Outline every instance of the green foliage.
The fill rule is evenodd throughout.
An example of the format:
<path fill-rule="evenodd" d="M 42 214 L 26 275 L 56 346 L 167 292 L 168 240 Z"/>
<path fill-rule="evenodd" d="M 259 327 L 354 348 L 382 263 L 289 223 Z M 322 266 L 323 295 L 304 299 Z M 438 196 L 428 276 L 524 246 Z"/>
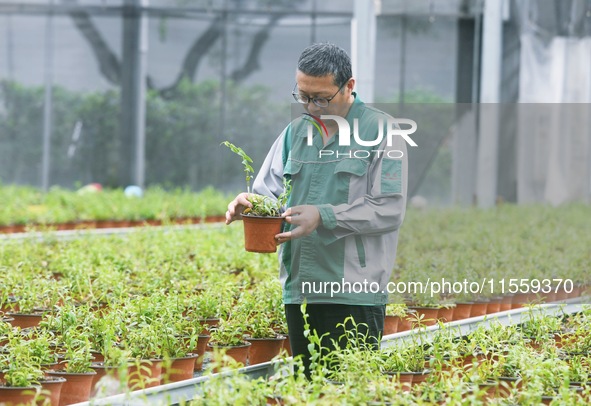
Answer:
<path fill-rule="evenodd" d="M 199 190 L 209 185 L 229 189 L 226 173 L 233 173 L 235 165 L 222 159 L 217 147 L 220 142 L 218 137 L 222 129 L 220 86 L 218 82 L 208 81 L 195 84 L 185 80 L 170 98 L 163 98 L 156 92 L 148 92 L 146 102 L 146 180 L 148 185 L 165 185 L 168 189 L 178 186 Z M 123 155 L 123 147 L 132 148 L 129 135 L 120 135 L 120 95 L 117 90 L 77 93 L 56 86 L 53 90 L 53 117 L 51 148 L 50 182 L 69 188 L 94 182 L 110 187 L 126 187 L 124 179 L 130 179 L 129 173 L 122 173 L 132 157 Z M 11 183 L 36 185 L 40 183 L 39 174 L 42 151 L 40 135 L 43 124 L 43 87 L 27 87 L 15 82 L 1 81 L 0 86 L 0 147 L 0 180 Z M 261 162 L 270 145 L 285 125 L 285 116 L 277 106 L 268 100 L 268 91 L 263 86 L 243 87 L 227 82 L 226 105 L 224 111 L 223 132 L 225 136 L 253 146 L 253 159 Z M 68 155 L 74 129 L 78 122 L 82 123 L 81 135 L 73 155 Z"/>
<path fill-rule="evenodd" d="M 0 209 L 0 225 L 32 225 L 66 223 L 82 221 L 111 220 L 128 220 L 132 221 L 151 220 L 167 221 L 171 219 L 200 218 L 216 215 L 222 215 L 230 195 L 208 187 L 194 193 L 187 188 L 178 188 L 167 190 L 156 186 L 147 188 L 141 198 L 126 196 L 121 189 L 104 189 L 100 192 L 90 193 L 74 192 L 58 187 L 53 187 L 46 193 L 33 187 L 0 184 L 0 201 L 5 202 Z"/>
<path fill-rule="evenodd" d="M 236 146 L 228 141 L 224 141 L 222 144 L 229 148 L 241 158 L 243 167 L 244 168 L 247 190 L 249 194 L 248 200 L 252 203 L 252 208 L 247 208 L 243 213 L 258 216 L 271 216 L 275 217 L 280 216 L 282 208 L 285 206 L 289 198 L 291 191 L 291 182 L 283 178 L 283 190 L 279 197 L 276 200 L 270 197 L 250 193 L 252 175 L 254 171 L 251 165 L 253 161 L 245 152 L 242 148 Z"/>
<path fill-rule="evenodd" d="M 251 182 L 253 175 L 254 171 L 251 165 L 253 162 L 252 160 L 246 153 L 242 148 L 236 146 L 228 141 L 224 141 L 222 144 L 229 148 L 233 152 L 239 156 L 242 160 L 242 164 L 244 169 L 247 193 L 250 193 L 251 186 Z"/>

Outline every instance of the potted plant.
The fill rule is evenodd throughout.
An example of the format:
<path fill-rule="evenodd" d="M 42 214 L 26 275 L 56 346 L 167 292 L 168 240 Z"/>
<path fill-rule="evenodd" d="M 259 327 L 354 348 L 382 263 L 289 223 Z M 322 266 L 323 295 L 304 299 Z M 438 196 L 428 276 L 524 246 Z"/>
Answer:
<path fill-rule="evenodd" d="M 233 152 L 241 157 L 244 169 L 248 196 L 248 199 L 252 205 L 252 208 L 247 208 L 242 214 L 242 218 L 244 225 L 245 249 L 250 252 L 267 253 L 276 252 L 276 244 L 275 235 L 281 232 L 284 219 L 281 216 L 282 209 L 286 205 L 291 189 L 290 183 L 284 179 L 284 190 L 276 199 L 266 196 L 251 193 L 250 183 L 254 171 L 251 165 L 253 160 L 240 148 L 227 141 L 221 143 L 228 147 Z"/>
<path fill-rule="evenodd" d="M 92 359 L 89 342 L 79 337 L 69 337 L 65 342 L 65 353 L 64 368 L 57 370 L 46 372 L 50 376 L 55 376 L 67 379 L 62 388 L 59 405 L 67 405 L 87 401 L 90 397 L 94 375 L 97 373 L 91 368 Z"/>
<path fill-rule="evenodd" d="M 92 385 L 91 395 L 102 394 L 100 393 L 110 385 L 104 382 L 104 377 L 107 376 L 116 381 L 119 381 L 119 386 L 116 392 L 121 393 L 125 391 L 127 387 L 126 380 L 128 373 L 128 369 L 131 365 L 130 360 L 131 356 L 129 351 L 117 345 L 113 345 L 105 351 L 103 360 L 99 362 L 92 362 L 91 367 L 96 373 L 93 380 Z M 112 388 L 108 388 L 112 392 Z"/>
<path fill-rule="evenodd" d="M 168 326 L 163 323 L 160 327 L 161 335 L 163 340 L 162 351 L 164 358 L 162 370 L 162 379 L 164 383 L 175 382 L 192 378 L 198 354 L 195 354 L 190 351 L 185 338 L 179 332 L 175 327 Z"/>
<path fill-rule="evenodd" d="M 155 324 L 146 324 L 141 327 L 135 327 L 128 331 L 126 336 L 125 343 L 131 354 L 132 359 L 129 371 L 129 386 L 133 389 L 143 389 L 159 385 L 161 380 L 163 360 L 162 347 L 162 340 L 160 333 Z"/>
<path fill-rule="evenodd" d="M 21 341 L 15 340 L 11 336 L 11 344 L 8 351 L 0 353 L 0 367 L 4 376 L 0 384 L 0 404 L 5 405 L 10 405 L 31 404 L 34 400 L 40 391 L 40 387 L 39 380 L 43 378 L 43 373 L 39 367 L 32 361 L 29 355 L 27 346 Z"/>
<path fill-rule="evenodd" d="M 225 367 L 228 363 L 223 359 L 224 355 L 233 358 L 239 364 L 246 365 L 251 344 L 243 339 L 244 330 L 243 323 L 235 318 L 228 318 L 220 321 L 217 327 L 211 330 L 210 341 L 207 345 L 214 351 L 214 357 L 216 361 L 220 361 L 220 353 L 222 353 L 221 362 L 214 362 Z M 220 368 L 214 367 L 215 372 Z"/>

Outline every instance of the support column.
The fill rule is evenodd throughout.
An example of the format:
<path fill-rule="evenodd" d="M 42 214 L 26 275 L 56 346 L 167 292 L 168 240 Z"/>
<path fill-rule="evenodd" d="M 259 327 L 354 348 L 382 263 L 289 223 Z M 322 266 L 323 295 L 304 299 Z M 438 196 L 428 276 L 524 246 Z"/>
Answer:
<path fill-rule="evenodd" d="M 499 111 L 502 49 L 503 1 L 495 0 L 485 0 L 484 9 L 481 74 L 481 86 L 480 109 L 478 129 L 478 151 L 476 197 L 478 206 L 484 208 L 494 206 L 496 200 L 498 160 L 499 124 Z"/>
<path fill-rule="evenodd" d="M 379 10 L 379 1 L 371 0 L 355 0 L 354 7 L 354 14 L 351 23 L 351 51 L 353 75 L 356 79 L 356 90 L 363 101 L 370 103 L 374 102 L 375 55 L 376 31 L 376 14 Z"/>
<path fill-rule="evenodd" d="M 148 0 L 125 0 L 123 18 L 123 48 L 121 94 L 121 142 L 120 149 L 121 153 L 119 177 L 122 186 L 134 184 L 144 188 L 145 180 L 145 134 L 146 74 L 148 43 L 148 21 L 145 10 L 148 4 Z"/>

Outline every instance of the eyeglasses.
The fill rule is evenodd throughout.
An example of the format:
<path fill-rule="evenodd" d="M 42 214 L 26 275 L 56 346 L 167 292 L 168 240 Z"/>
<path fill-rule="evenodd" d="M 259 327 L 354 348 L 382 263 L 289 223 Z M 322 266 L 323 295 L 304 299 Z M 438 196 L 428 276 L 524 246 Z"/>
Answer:
<path fill-rule="evenodd" d="M 348 80 L 342 84 L 337 91 L 332 97 L 328 98 L 311 98 L 307 96 L 302 95 L 298 92 L 296 92 L 297 84 L 294 87 L 292 94 L 295 100 L 299 103 L 303 104 L 307 104 L 311 101 L 317 106 L 323 108 L 328 106 L 331 100 L 335 98 L 336 96 L 348 82 Z"/>

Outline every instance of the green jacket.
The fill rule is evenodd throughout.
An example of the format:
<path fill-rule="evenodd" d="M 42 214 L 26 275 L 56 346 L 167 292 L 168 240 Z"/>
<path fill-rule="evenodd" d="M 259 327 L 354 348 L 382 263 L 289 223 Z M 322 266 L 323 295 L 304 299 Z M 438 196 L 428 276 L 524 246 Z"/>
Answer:
<path fill-rule="evenodd" d="M 393 136 L 389 147 L 386 136 L 379 146 L 360 146 L 350 134 L 351 146 L 340 145 L 339 140 L 344 138 L 337 133 L 324 147 L 317 127 L 304 115 L 289 124 L 272 146 L 254 183 L 254 193 L 277 197 L 283 189 L 283 177 L 291 179 L 292 191 L 288 206 L 315 205 L 321 214 L 322 225 L 308 236 L 284 243 L 279 251 L 280 265 L 280 279 L 283 285 L 284 304 L 319 303 L 370 305 L 386 304 L 388 296 L 387 286 L 395 263 L 398 231 L 403 221 L 406 204 L 407 176 L 406 142 L 399 136 Z M 356 97 L 346 117 L 351 131 L 354 127 L 354 119 L 358 119 L 359 137 L 366 141 L 377 140 L 380 125 L 385 126 L 389 116 L 374 108 L 366 105 Z M 312 145 L 308 145 L 309 130 L 313 132 Z"/>

